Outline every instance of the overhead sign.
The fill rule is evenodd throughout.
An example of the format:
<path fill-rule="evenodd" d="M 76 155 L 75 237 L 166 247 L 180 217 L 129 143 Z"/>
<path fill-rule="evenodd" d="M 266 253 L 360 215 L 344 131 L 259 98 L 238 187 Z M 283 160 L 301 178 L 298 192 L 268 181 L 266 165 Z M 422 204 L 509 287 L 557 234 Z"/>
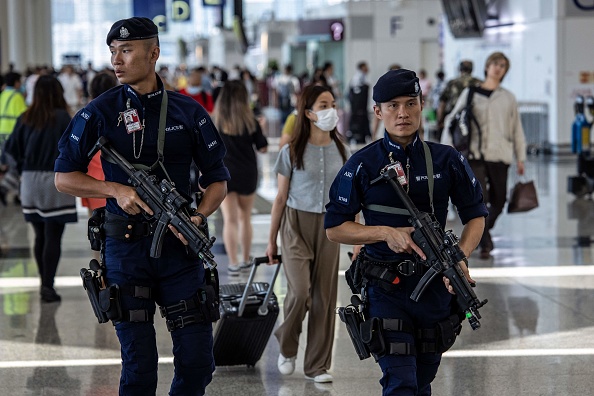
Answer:
<path fill-rule="evenodd" d="M 326 35 L 333 41 L 342 41 L 344 37 L 344 24 L 342 19 L 321 19 L 317 20 L 298 20 L 298 29 L 300 35 Z"/>
<path fill-rule="evenodd" d="M 190 0 L 173 0 L 172 3 L 172 20 L 178 22 L 184 22 L 191 21 L 191 9 Z"/>
<path fill-rule="evenodd" d="M 133 15 L 139 17 L 146 17 L 152 19 L 159 29 L 159 32 L 166 32 L 167 30 L 166 5 L 165 0 L 133 0 Z"/>
<path fill-rule="evenodd" d="M 202 0 L 202 2 L 203 6 L 208 7 L 210 6 L 215 7 L 221 7 L 225 6 L 225 0 Z"/>

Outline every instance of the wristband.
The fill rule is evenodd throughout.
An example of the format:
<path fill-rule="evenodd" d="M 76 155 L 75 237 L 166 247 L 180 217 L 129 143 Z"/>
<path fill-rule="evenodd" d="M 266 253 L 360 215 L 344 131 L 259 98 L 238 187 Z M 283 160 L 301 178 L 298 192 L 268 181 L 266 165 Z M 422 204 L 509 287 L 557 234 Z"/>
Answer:
<path fill-rule="evenodd" d="M 207 222 L 207 218 L 202 213 L 195 211 L 193 214 L 193 216 L 196 216 L 201 218 L 202 222 L 202 224 L 206 224 Z"/>

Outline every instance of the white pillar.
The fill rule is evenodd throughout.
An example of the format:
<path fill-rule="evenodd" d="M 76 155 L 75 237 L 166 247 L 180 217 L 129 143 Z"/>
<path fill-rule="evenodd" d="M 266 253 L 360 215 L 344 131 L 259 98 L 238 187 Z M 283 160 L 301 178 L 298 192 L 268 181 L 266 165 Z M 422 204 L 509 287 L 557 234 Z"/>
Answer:
<path fill-rule="evenodd" d="M 8 63 L 14 64 L 15 71 L 23 72 L 27 65 L 27 61 L 26 56 L 27 52 L 26 48 L 27 42 L 27 30 L 30 26 L 26 13 L 26 2 L 21 0 L 8 0 L 6 16 L 7 14 L 8 38 Z"/>
<path fill-rule="evenodd" d="M 27 57 L 27 62 L 29 66 L 33 66 L 45 64 L 52 65 L 52 27 L 51 4 L 51 0 L 27 0 L 28 5 L 27 14 L 33 22 L 27 36 L 27 46 L 28 50 Z"/>
<path fill-rule="evenodd" d="M 8 49 L 9 45 L 8 36 L 9 36 L 8 29 L 8 11 L 7 0 L 0 0 L 0 75 L 6 72 L 8 68 L 9 60 L 9 53 Z"/>

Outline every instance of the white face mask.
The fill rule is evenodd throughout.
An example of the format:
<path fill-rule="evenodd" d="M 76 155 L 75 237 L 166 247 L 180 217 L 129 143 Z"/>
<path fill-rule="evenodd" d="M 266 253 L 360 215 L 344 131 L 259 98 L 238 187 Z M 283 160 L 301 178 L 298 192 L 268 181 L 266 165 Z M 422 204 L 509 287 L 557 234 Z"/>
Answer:
<path fill-rule="evenodd" d="M 202 90 L 202 87 L 198 86 L 187 86 L 187 92 L 191 95 L 195 95 L 199 94 Z"/>
<path fill-rule="evenodd" d="M 330 108 L 324 110 L 318 111 L 313 113 L 317 115 L 318 121 L 314 122 L 315 126 L 324 131 L 330 131 L 336 128 L 339 119 L 336 108 Z"/>

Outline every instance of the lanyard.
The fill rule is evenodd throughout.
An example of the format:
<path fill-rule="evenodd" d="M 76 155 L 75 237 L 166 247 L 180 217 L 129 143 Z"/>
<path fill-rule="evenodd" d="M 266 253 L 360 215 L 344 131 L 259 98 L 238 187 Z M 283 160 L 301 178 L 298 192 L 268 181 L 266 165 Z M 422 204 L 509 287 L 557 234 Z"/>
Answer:
<path fill-rule="evenodd" d="M 172 182 L 164 166 L 163 160 L 164 158 L 163 152 L 164 148 L 165 132 L 166 125 L 167 111 L 168 99 L 166 90 L 163 86 L 163 91 L 159 119 L 157 150 L 158 158 L 150 167 L 143 164 L 136 163 L 132 165 L 137 169 L 144 170 L 149 172 L 155 169 L 159 165 L 162 169 L 168 181 Z M 106 157 L 101 157 L 110 162 Z"/>
<path fill-rule="evenodd" d="M 425 155 L 425 159 L 427 171 L 428 183 L 428 190 L 432 214 L 434 214 L 433 197 L 434 184 L 434 180 L 433 175 L 434 175 L 432 157 L 428 145 L 423 141 L 421 141 L 423 145 Z M 410 215 L 410 213 L 407 209 L 388 206 L 375 204 L 364 205 L 366 209 L 386 213 L 402 215 Z M 408 182 L 410 183 L 410 179 Z"/>

